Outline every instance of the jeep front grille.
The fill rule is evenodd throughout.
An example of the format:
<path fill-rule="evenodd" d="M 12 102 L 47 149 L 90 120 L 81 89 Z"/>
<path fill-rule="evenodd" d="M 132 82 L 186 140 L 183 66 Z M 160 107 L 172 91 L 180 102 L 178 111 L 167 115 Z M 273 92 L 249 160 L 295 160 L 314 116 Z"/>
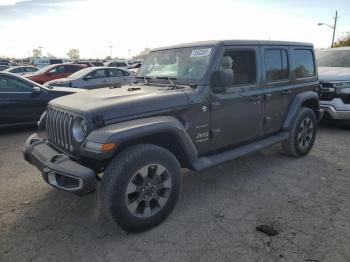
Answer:
<path fill-rule="evenodd" d="M 66 150 L 73 151 L 72 137 L 71 132 L 72 125 L 75 118 L 75 116 L 65 111 L 55 108 L 49 107 L 47 108 L 46 131 L 47 137 L 50 142 Z"/>

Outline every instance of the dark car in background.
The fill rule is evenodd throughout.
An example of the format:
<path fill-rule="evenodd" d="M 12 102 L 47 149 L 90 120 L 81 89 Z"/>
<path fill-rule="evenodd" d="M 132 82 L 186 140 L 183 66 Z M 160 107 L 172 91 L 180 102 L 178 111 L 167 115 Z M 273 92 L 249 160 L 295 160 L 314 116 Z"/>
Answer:
<path fill-rule="evenodd" d="M 82 89 L 70 88 L 47 88 L 25 78 L 9 73 L 0 72 L 0 127 L 1 127 L 34 123 L 39 120 L 40 117 L 46 109 L 47 103 L 51 100 L 66 95 L 82 91 Z"/>
<path fill-rule="evenodd" d="M 326 118 L 330 118 L 336 120 L 341 120 L 346 121 L 350 124 L 350 47 L 341 47 L 339 48 L 334 48 L 318 50 L 317 54 L 319 78 L 321 88 L 320 107 L 324 110 Z"/>
<path fill-rule="evenodd" d="M 126 61 L 107 61 L 109 62 L 105 62 L 104 65 L 108 67 L 126 68 L 127 68 L 131 65 Z"/>
<path fill-rule="evenodd" d="M 67 77 L 72 74 L 86 67 L 85 65 L 71 64 L 56 64 L 48 66 L 47 66 L 41 69 L 34 74 L 33 75 L 26 77 L 29 79 L 40 84 L 43 84 L 47 82 L 55 79 Z"/>
<path fill-rule="evenodd" d="M 5 65 L 0 65 L 0 71 L 2 71 L 6 69 L 11 68 L 9 66 Z"/>
<path fill-rule="evenodd" d="M 104 63 L 101 61 L 92 61 L 88 60 L 86 61 L 75 61 L 74 64 L 78 64 L 85 65 L 88 67 L 103 66 L 104 66 Z"/>
<path fill-rule="evenodd" d="M 11 66 L 11 62 L 9 60 L 5 59 L 0 59 L 0 66 Z"/>

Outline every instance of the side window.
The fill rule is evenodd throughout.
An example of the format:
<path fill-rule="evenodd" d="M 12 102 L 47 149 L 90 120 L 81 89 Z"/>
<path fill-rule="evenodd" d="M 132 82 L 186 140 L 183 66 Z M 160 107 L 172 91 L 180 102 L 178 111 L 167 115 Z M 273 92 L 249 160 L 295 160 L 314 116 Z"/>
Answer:
<path fill-rule="evenodd" d="M 33 88 L 33 86 L 32 85 L 28 83 L 12 77 L 4 76 L 0 76 L 0 93 L 3 92 L 31 92 Z"/>
<path fill-rule="evenodd" d="M 123 76 L 129 76 L 131 74 L 128 72 L 123 70 L 122 72 Z"/>
<path fill-rule="evenodd" d="M 35 72 L 39 70 L 37 68 L 27 67 L 27 72 Z"/>
<path fill-rule="evenodd" d="M 252 50 L 233 50 L 231 51 L 227 51 L 225 52 L 220 66 L 220 70 L 223 74 L 225 78 L 229 78 L 226 80 L 232 81 L 231 78 L 233 78 L 233 85 L 240 85 L 251 84 L 256 82 L 256 63 L 255 52 Z"/>
<path fill-rule="evenodd" d="M 103 69 L 99 69 L 101 70 L 96 70 L 90 73 L 89 76 L 90 76 L 94 79 L 101 78 L 109 77 L 108 76 L 107 70 Z"/>
<path fill-rule="evenodd" d="M 64 70 L 64 66 L 58 66 L 56 67 L 55 67 L 48 72 L 48 73 L 57 74 L 63 73 L 65 69 Z"/>
<path fill-rule="evenodd" d="M 77 66 L 71 66 L 65 65 L 67 66 L 63 66 L 65 67 L 64 70 L 65 73 L 73 73 L 79 71 L 81 68 Z"/>
<path fill-rule="evenodd" d="M 315 66 L 314 62 L 313 53 L 311 50 L 305 49 L 295 49 L 293 53 L 293 64 L 295 72 L 296 78 L 304 78 L 311 77 L 315 76 Z"/>
<path fill-rule="evenodd" d="M 127 65 L 125 63 L 121 62 L 116 62 L 115 65 L 117 67 L 127 67 Z"/>
<path fill-rule="evenodd" d="M 289 75 L 288 58 L 287 51 L 284 49 L 267 49 L 269 50 L 265 50 L 264 54 L 265 72 L 265 77 L 266 81 L 272 81 L 288 79 Z"/>
<path fill-rule="evenodd" d="M 11 73 L 20 73 L 21 72 L 21 68 L 15 68 L 11 70 Z"/>
<path fill-rule="evenodd" d="M 110 76 L 111 77 L 122 77 L 123 75 L 123 71 L 116 69 L 111 69 L 109 70 Z"/>

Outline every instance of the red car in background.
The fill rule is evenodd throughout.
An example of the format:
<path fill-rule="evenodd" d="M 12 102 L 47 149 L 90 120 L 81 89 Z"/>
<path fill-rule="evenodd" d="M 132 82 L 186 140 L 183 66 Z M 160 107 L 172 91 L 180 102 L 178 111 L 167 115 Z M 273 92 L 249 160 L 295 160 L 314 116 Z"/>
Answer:
<path fill-rule="evenodd" d="M 74 64 L 53 64 L 55 65 L 50 65 L 43 68 L 38 71 L 34 74 L 26 77 L 29 79 L 40 84 L 43 84 L 49 81 L 54 80 L 60 78 L 64 78 L 84 68 L 86 68 L 86 65 Z"/>

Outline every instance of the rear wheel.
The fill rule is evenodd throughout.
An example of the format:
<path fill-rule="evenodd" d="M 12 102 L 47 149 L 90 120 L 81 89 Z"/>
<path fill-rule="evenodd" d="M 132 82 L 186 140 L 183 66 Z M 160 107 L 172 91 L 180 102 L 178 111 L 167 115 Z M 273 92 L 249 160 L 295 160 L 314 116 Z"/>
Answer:
<path fill-rule="evenodd" d="M 182 179 L 181 180 L 180 166 L 176 158 L 166 149 L 150 144 L 140 144 L 129 148 L 115 157 L 108 166 L 102 180 L 103 203 L 107 214 L 110 218 L 125 230 L 132 232 L 140 232 L 151 228 L 162 222 L 170 213 L 173 209 L 177 201 L 180 192 Z"/>
<path fill-rule="evenodd" d="M 296 118 L 290 131 L 290 135 L 288 139 L 282 143 L 282 147 L 284 152 L 289 155 L 296 157 L 300 157 L 305 155 L 309 153 L 313 146 L 316 136 L 317 126 L 317 122 L 316 117 L 314 111 L 308 108 L 301 108 Z"/>

